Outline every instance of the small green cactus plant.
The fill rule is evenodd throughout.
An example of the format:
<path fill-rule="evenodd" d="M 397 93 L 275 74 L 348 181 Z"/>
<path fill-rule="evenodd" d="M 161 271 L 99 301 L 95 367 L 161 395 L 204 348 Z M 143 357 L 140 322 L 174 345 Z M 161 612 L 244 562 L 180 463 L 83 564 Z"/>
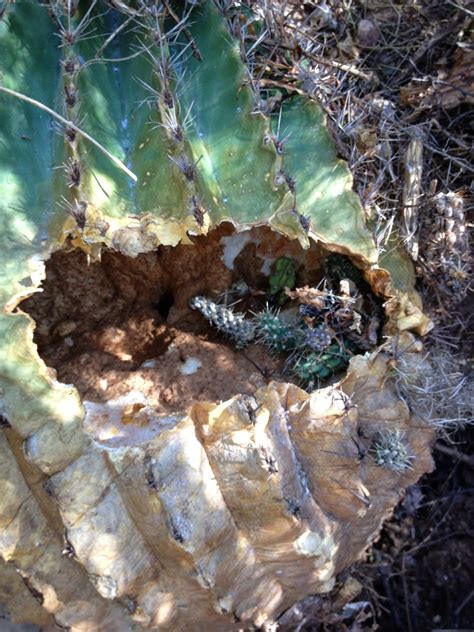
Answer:
<path fill-rule="evenodd" d="M 275 263 L 274 270 L 269 278 L 269 295 L 277 304 L 282 305 L 288 301 L 288 296 L 284 293 L 285 288 L 294 289 L 296 281 L 297 264 L 293 259 L 286 257 L 280 257 Z"/>
<path fill-rule="evenodd" d="M 258 341 L 266 345 L 269 349 L 280 352 L 291 350 L 295 348 L 298 332 L 288 323 L 283 321 L 279 315 L 278 310 L 274 310 L 267 306 L 265 310 L 255 314 L 255 327 L 258 337 Z"/>
<path fill-rule="evenodd" d="M 297 360 L 293 368 L 294 375 L 307 387 L 311 390 L 321 382 L 347 366 L 352 355 L 348 348 L 349 344 L 345 341 L 343 348 L 339 343 L 333 343 L 321 353 L 303 353 Z"/>

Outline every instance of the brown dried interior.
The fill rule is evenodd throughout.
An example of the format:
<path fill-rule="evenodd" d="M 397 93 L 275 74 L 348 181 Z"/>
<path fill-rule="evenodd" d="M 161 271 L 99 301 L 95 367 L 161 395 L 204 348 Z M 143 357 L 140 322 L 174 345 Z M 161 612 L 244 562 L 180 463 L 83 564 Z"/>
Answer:
<path fill-rule="evenodd" d="M 315 244 L 305 252 L 296 241 L 290 241 L 266 228 L 258 228 L 248 232 L 245 243 L 229 269 L 224 262 L 226 244 L 229 239 L 243 239 L 230 225 L 223 225 L 205 237 L 193 238 L 194 245 L 162 246 L 155 251 L 131 258 L 112 251 L 104 251 L 100 262 L 88 264 L 86 255 L 79 249 L 62 250 L 53 254 L 46 264 L 46 276 L 41 290 L 21 303 L 20 309 L 30 314 L 36 323 L 34 337 L 40 355 L 47 365 L 56 370 L 59 381 L 74 384 L 85 401 L 104 402 L 138 391 L 159 414 L 186 411 L 193 402 L 225 400 L 238 393 L 252 393 L 271 379 L 289 379 L 282 375 L 284 358 L 269 354 L 262 345 L 252 345 L 238 352 L 231 342 L 210 326 L 202 316 L 188 307 L 188 300 L 197 295 L 217 297 L 237 283 L 244 281 L 251 290 L 234 309 L 243 311 L 261 309 L 265 304 L 269 278 L 261 270 L 265 260 L 270 259 L 265 271 L 271 270 L 271 261 L 282 256 L 290 256 L 300 262 L 297 285 L 315 284 L 324 276 L 323 262 L 327 252 Z"/>

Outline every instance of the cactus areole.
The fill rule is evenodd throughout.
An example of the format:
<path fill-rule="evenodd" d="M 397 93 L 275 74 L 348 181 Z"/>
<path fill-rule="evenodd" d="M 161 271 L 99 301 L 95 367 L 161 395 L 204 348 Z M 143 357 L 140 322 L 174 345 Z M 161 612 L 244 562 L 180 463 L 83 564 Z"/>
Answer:
<path fill-rule="evenodd" d="M 389 341 L 397 340 L 399 352 L 413 353 L 419 348 L 410 330 L 423 335 L 429 325 L 415 292 L 411 266 L 395 245 L 379 256 L 346 167 L 339 159 L 317 103 L 288 94 L 272 112 L 270 94 L 256 94 L 225 17 L 213 3 L 63 1 L 7 3 L 0 22 L 0 252 L 1 267 L 0 362 L 0 597 L 14 620 L 83 631 L 251 629 L 275 621 L 284 610 L 308 594 L 329 592 L 340 572 L 358 558 L 377 533 L 407 485 L 431 468 L 431 429 L 412 415 L 397 393 Z M 338 253 L 357 271 L 361 281 L 328 276 L 328 257 Z M 402 468 L 379 456 L 386 436 L 397 436 L 397 454 L 407 454 Z"/>

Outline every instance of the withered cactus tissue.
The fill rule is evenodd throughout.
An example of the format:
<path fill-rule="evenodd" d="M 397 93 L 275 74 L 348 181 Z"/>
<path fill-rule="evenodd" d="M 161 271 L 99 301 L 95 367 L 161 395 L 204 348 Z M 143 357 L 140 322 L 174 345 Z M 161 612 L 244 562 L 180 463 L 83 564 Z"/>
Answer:
<path fill-rule="evenodd" d="M 201 2 L 48 0 L 3 4 L 0 25 L 0 220 L 1 299 L 0 330 L 0 597 L 14 621 L 35 623 L 51 631 L 56 624 L 72 631 L 213 630 L 253 629 L 276 620 L 283 611 L 308 594 L 331 591 L 338 573 L 353 563 L 376 536 L 404 490 L 431 467 L 432 429 L 413 416 L 399 395 L 393 378 L 396 353 L 414 354 L 421 347 L 410 332 L 423 334 L 430 324 L 422 312 L 408 259 L 395 246 L 380 259 L 345 165 L 339 161 L 320 108 L 312 100 L 288 95 L 273 113 L 256 94 L 227 23 L 223 3 Z M 293 373 L 284 370 L 280 346 L 253 342 L 254 324 L 246 324 L 245 344 L 237 348 L 189 305 L 210 296 L 231 308 L 238 298 L 249 312 L 285 317 L 298 309 L 285 299 L 267 308 L 269 280 L 279 259 L 291 260 L 298 287 L 315 288 L 328 274 L 325 262 L 331 252 L 350 258 L 365 279 L 351 295 L 354 305 L 370 292 L 384 328 L 363 346 L 345 348 L 333 324 L 312 319 L 306 347 L 316 356 L 330 348 L 350 359 L 349 366 L 320 390 L 304 391 Z M 396 436 L 404 465 L 394 468 L 383 441 Z M 347 330 L 362 338 L 366 308 L 358 307 L 362 325 L 354 321 Z M 336 363 L 330 372 L 313 369 L 311 388 L 341 367 Z M 284 293 L 288 285 L 284 277 L 272 286 Z M 261 316 L 257 338 L 268 334 Z"/>

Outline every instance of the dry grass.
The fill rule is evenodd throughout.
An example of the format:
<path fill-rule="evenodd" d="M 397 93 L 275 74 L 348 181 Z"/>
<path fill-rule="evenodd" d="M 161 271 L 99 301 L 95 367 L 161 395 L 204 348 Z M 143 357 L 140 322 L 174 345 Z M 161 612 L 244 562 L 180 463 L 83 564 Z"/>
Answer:
<path fill-rule="evenodd" d="M 433 343 L 424 357 L 414 362 L 413 357 L 408 354 L 402 354 L 398 360 L 395 370 L 397 378 L 397 384 L 400 394 L 415 414 L 425 421 L 430 423 L 438 428 L 442 437 L 448 438 L 451 433 L 458 430 L 466 425 L 474 422 L 472 415 L 474 408 L 474 393 L 473 382 L 469 379 L 466 360 L 463 356 L 454 353 L 452 349 L 439 343 Z"/>

